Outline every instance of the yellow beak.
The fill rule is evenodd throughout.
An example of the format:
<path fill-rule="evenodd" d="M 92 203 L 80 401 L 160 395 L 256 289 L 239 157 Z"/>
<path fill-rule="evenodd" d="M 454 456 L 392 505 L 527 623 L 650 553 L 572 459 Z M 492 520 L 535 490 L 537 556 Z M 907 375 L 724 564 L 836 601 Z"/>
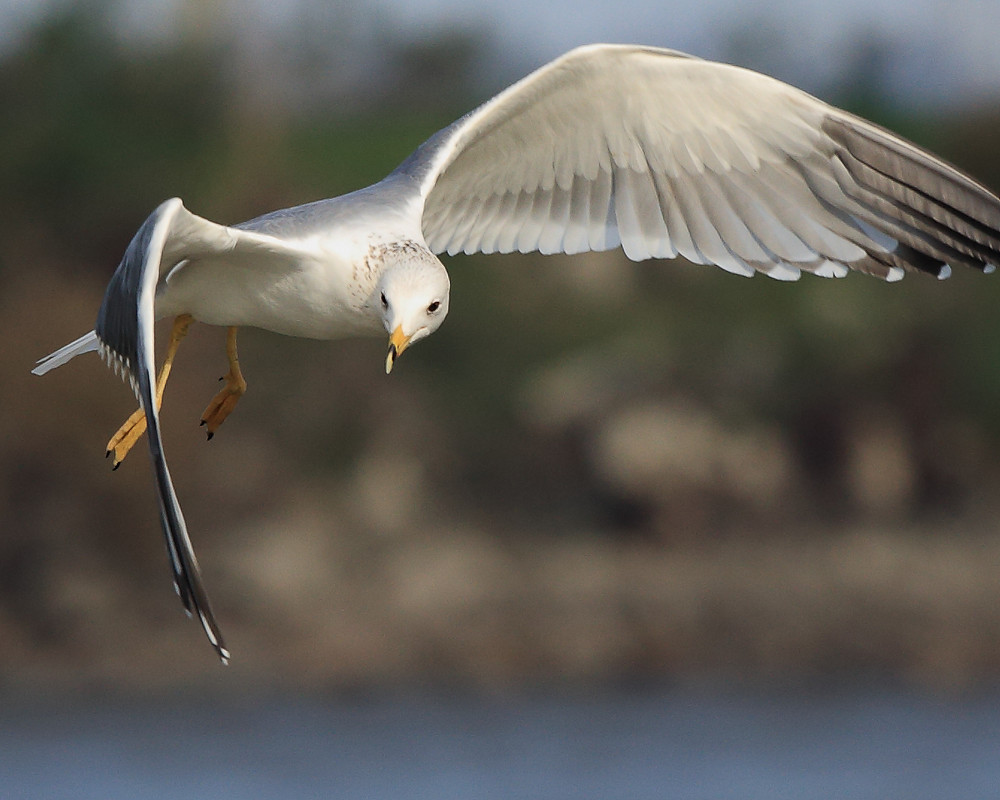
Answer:
<path fill-rule="evenodd" d="M 390 373 L 396 359 L 407 348 L 411 337 L 404 334 L 401 326 L 399 326 L 391 333 L 389 348 L 385 366 L 386 370 L 386 375 Z"/>

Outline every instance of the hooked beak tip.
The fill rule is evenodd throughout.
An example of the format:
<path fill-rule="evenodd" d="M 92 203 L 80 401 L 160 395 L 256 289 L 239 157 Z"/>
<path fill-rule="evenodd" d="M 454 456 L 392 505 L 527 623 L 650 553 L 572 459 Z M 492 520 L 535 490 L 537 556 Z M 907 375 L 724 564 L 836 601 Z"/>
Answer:
<path fill-rule="evenodd" d="M 386 375 L 390 374 L 395 361 L 398 355 L 395 344 L 390 344 L 386 360 L 385 367 Z"/>

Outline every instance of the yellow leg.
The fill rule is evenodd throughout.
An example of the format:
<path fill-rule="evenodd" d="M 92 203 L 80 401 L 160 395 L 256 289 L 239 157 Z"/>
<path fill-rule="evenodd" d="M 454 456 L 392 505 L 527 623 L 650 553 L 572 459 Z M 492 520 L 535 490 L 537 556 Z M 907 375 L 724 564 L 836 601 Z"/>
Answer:
<path fill-rule="evenodd" d="M 143 409 L 139 408 L 122 425 L 109 441 L 106 450 L 106 455 L 113 456 L 113 469 L 117 469 L 130 450 L 146 430 L 146 418 Z M 185 314 L 177 317 L 174 322 L 165 359 L 156 380 L 155 397 L 157 409 L 161 406 L 164 389 L 180 343 L 187 333 L 193 319 L 191 315 Z"/>
<path fill-rule="evenodd" d="M 208 439 L 212 438 L 215 432 L 222 423 L 235 408 L 241 396 L 246 392 L 247 384 L 241 372 L 239 365 L 237 347 L 237 326 L 230 326 L 227 332 L 227 352 L 230 368 L 226 375 L 221 379 L 226 381 L 226 385 L 212 400 L 203 413 L 201 422 L 207 429 Z"/>

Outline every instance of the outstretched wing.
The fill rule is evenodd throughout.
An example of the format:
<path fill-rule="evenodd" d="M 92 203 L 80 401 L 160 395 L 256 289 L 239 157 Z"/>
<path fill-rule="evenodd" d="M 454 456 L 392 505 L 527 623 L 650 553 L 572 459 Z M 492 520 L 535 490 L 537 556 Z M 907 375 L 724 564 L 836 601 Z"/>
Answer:
<path fill-rule="evenodd" d="M 175 587 L 189 614 L 197 615 L 210 641 L 224 662 L 230 657 L 209 602 L 164 455 L 155 398 L 154 373 L 154 301 L 158 281 L 177 265 L 208 256 L 255 254 L 278 260 L 283 254 L 293 261 L 297 254 L 293 246 L 266 235 L 212 223 L 189 212 L 178 198 L 163 203 L 149 216 L 134 236 L 108 286 L 99 312 L 95 330 L 101 353 L 111 366 L 128 376 L 146 416 L 148 441 L 154 470 L 162 524 L 174 577 Z"/>
<path fill-rule="evenodd" d="M 803 270 L 826 276 L 844 276 L 850 268 L 894 281 L 913 268 L 946 277 L 952 265 L 965 264 L 989 270 L 1000 261 L 1000 201 L 984 187 L 932 155 L 882 129 L 760 73 L 653 48 L 599 45 L 576 49 L 530 75 L 427 141 L 397 171 L 417 180 L 423 200 L 422 223 L 426 241 L 434 252 L 577 252 L 622 247 L 631 260 L 680 256 L 750 276 L 757 270 L 778 278 L 795 280 Z"/>

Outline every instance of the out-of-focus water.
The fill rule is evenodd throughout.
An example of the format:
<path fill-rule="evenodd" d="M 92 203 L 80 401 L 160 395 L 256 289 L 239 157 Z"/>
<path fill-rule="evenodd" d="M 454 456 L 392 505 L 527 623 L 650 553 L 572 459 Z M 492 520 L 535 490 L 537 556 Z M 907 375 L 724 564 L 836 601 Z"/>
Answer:
<path fill-rule="evenodd" d="M 824 692 L 774 691 L 763 693 L 696 690 L 494 696 L 431 694 L 352 699 L 274 697 L 230 699 L 30 701 L 7 698 L 0 709 L 0 796 L 6 799 L 157 798 L 434 798 L 539 798 L 611 800 L 841 798 L 920 800 L 1000 797 L 1000 693 L 945 699 L 905 692 L 868 689 Z"/>

